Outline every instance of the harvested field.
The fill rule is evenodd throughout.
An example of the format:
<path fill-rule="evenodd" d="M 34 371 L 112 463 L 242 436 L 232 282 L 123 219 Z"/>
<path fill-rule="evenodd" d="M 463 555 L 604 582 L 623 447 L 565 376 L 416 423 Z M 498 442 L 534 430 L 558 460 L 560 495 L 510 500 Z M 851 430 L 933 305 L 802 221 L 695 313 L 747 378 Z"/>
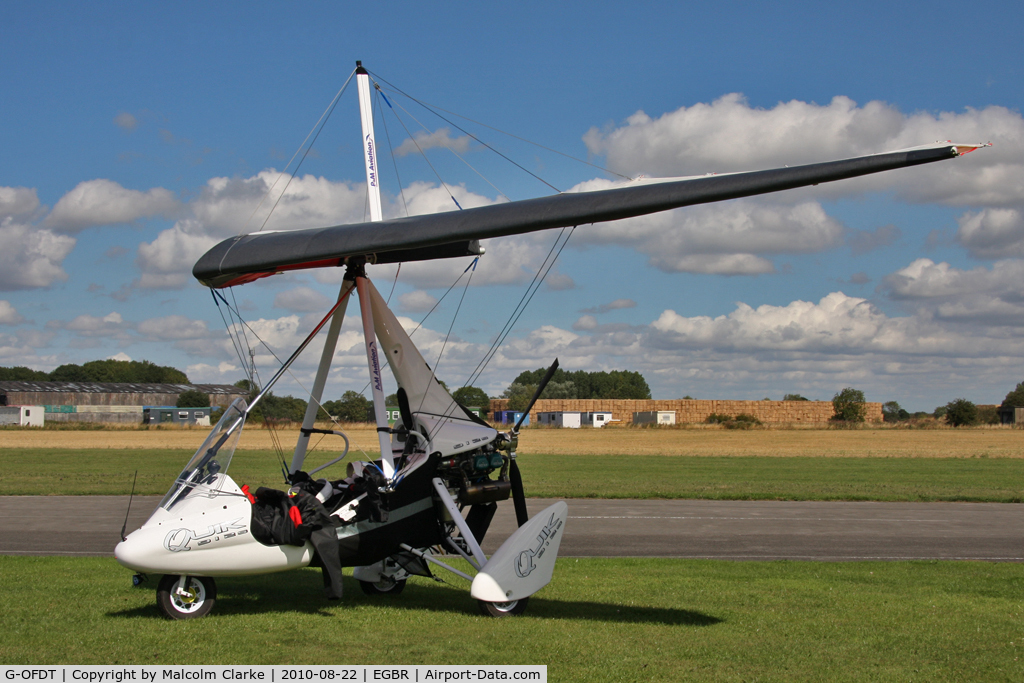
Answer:
<path fill-rule="evenodd" d="M 550 429 L 526 429 L 520 436 L 520 454 L 596 455 L 613 455 L 813 457 L 891 457 L 1024 458 L 1024 431 L 1006 428 L 927 429 L 896 429 L 883 427 L 856 429 L 763 429 L 745 430 L 666 428 L 642 429 L 633 428 L 568 430 Z M 22 429 L 0 429 L 0 448 L 143 449 L 195 450 L 206 435 L 206 428 L 161 428 L 145 430 L 115 430 L 77 431 Z M 355 451 L 375 452 L 378 447 L 375 430 L 367 425 L 344 427 Z M 243 450 L 273 450 L 272 434 L 268 430 L 247 428 L 238 447 Z M 344 441 L 336 437 L 326 437 L 317 446 L 317 450 L 341 450 Z M 276 433 L 287 452 L 293 448 L 296 430 L 282 430 Z"/>

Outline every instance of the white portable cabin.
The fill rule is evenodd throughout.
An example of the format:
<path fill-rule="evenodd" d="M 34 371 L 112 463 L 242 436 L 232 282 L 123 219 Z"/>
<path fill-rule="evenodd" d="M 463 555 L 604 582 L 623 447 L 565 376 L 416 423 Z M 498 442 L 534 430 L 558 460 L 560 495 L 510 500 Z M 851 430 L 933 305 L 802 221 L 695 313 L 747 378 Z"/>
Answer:
<path fill-rule="evenodd" d="M 547 411 L 538 413 L 538 424 L 544 426 L 551 426 L 563 428 L 581 428 L 581 413 L 573 411 Z"/>
<path fill-rule="evenodd" d="M 39 427 L 44 427 L 45 406 L 23 406 L 6 406 L 0 407 L 0 425 L 13 425 Z"/>
<path fill-rule="evenodd" d="M 596 411 L 584 413 L 583 423 L 591 427 L 598 428 L 603 427 L 610 422 L 614 421 L 612 412 L 606 411 Z"/>
<path fill-rule="evenodd" d="M 676 415 L 675 411 L 643 411 L 633 413 L 633 424 L 640 424 L 672 425 L 676 424 Z"/>

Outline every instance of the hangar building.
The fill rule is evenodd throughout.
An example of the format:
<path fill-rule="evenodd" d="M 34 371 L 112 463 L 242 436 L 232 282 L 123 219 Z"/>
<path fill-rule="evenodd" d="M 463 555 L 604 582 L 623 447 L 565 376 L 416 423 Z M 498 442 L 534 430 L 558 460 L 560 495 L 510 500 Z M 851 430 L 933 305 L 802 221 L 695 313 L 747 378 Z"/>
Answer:
<path fill-rule="evenodd" d="M 44 407 L 46 421 L 84 422 L 143 423 L 143 407 L 175 405 L 180 394 L 191 389 L 207 394 L 213 407 L 226 407 L 235 398 L 247 396 L 247 392 L 232 385 L 116 383 L 29 381 L 0 381 L 0 406 L 30 405 Z"/>

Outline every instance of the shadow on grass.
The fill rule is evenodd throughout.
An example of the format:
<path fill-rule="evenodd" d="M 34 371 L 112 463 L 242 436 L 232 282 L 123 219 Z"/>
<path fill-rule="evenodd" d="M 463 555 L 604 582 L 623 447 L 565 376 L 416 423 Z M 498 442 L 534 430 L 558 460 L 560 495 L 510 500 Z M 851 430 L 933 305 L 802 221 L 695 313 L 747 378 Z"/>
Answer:
<path fill-rule="evenodd" d="M 434 585 L 410 582 L 402 594 L 369 596 L 363 594 L 355 580 L 345 577 L 344 596 L 340 601 L 329 601 L 324 597 L 319 572 L 301 571 L 274 575 L 224 578 L 217 580 L 218 597 L 211 616 L 253 615 L 276 613 L 294 613 L 331 618 L 338 617 L 338 610 L 373 607 L 463 615 L 473 617 L 479 617 L 476 601 L 466 591 L 447 585 Z M 562 600 L 533 597 L 524 616 L 545 619 L 697 626 L 710 626 L 723 622 L 719 618 L 691 610 L 587 601 Z M 107 613 L 111 617 L 134 618 L 140 617 L 163 618 L 153 599 L 149 605 Z M 140 589 L 154 591 L 156 584 L 152 579 Z"/>

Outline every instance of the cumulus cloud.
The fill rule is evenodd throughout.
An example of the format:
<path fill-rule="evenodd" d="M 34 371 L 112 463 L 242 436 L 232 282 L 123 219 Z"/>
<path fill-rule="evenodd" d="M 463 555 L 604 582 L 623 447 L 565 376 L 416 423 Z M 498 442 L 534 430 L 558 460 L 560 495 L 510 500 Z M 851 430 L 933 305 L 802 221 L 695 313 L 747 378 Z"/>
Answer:
<path fill-rule="evenodd" d="M 21 221 L 16 216 L 0 216 L 0 244 L 4 245 L 0 253 L 0 291 L 47 287 L 56 282 L 62 282 L 68 278 L 62 266 L 64 260 L 76 245 L 75 238 L 36 227 Z"/>
<path fill-rule="evenodd" d="M 774 264 L 765 256 L 789 253 L 813 253 L 839 246 L 846 228 L 838 221 L 828 215 L 817 202 L 802 202 L 791 206 L 763 198 L 736 200 L 720 204 L 696 206 L 629 219 L 587 226 L 576 231 L 571 244 L 578 246 L 609 244 L 629 247 L 648 255 L 650 264 L 665 272 L 686 272 L 728 275 L 755 275 L 774 272 Z M 622 184 L 592 181 L 581 186 L 589 189 Z"/>
<path fill-rule="evenodd" d="M 196 234 L 189 230 L 196 223 L 191 220 L 178 221 L 171 229 L 162 231 L 152 243 L 140 243 L 136 262 L 142 272 L 139 285 L 145 288 L 182 288 L 188 281 L 192 266 L 202 255 L 216 244 L 218 240 L 202 233 Z"/>
<path fill-rule="evenodd" d="M 181 315 L 173 315 L 156 318 L 148 319 L 139 323 L 136 328 L 139 334 L 153 341 L 160 341 L 202 339 L 207 339 L 211 336 L 206 322 L 201 320 L 194 320 Z"/>
<path fill-rule="evenodd" d="M 104 178 L 82 182 L 62 197 L 44 221 L 44 225 L 58 231 L 74 233 L 93 226 L 131 223 L 142 218 L 158 215 L 169 217 L 179 209 L 179 202 L 173 193 L 163 188 L 154 188 L 145 192 L 127 189 L 116 182 Z"/>
<path fill-rule="evenodd" d="M 30 220 L 42 209 L 35 189 L 22 187 L 0 187 L 0 217 L 25 221 Z"/>
<path fill-rule="evenodd" d="M 25 320 L 10 303 L 8 300 L 0 300 L 0 324 L 4 324 L 13 325 L 21 323 Z"/>
<path fill-rule="evenodd" d="M 48 323 L 48 327 L 62 329 L 73 332 L 82 337 L 107 337 L 125 339 L 131 337 L 128 333 L 133 326 L 124 320 L 118 312 L 114 311 L 104 316 L 95 316 L 87 314 L 81 314 L 68 322 L 52 321 Z"/>
<path fill-rule="evenodd" d="M 1018 205 L 1024 185 L 1024 118 L 1017 112 L 998 106 L 954 112 L 905 114 L 884 102 L 872 101 L 860 107 L 848 97 L 835 97 L 827 106 L 797 101 L 781 102 L 771 109 L 752 108 L 740 94 L 732 93 L 712 102 L 683 107 L 654 119 L 641 111 L 628 118 L 622 126 L 603 131 L 591 129 L 583 139 L 592 154 L 606 155 L 608 167 L 629 175 L 681 176 L 715 172 L 734 172 L 810 163 L 901 149 L 948 139 L 966 143 L 994 142 L 994 147 L 958 160 L 931 165 L 909 172 L 894 172 L 823 186 L 817 190 L 833 196 L 894 187 L 905 200 L 953 205 Z"/>
<path fill-rule="evenodd" d="M 1024 256 L 1024 216 L 1020 210 L 1012 209 L 988 208 L 978 212 L 967 212 L 957 220 L 959 225 L 956 235 L 956 240 L 977 258 L 996 258 L 1012 256 Z M 1024 193 L 1021 193 L 1021 203 L 1024 204 Z"/>
<path fill-rule="evenodd" d="M 394 151 L 395 156 L 400 157 L 434 148 L 444 147 L 460 154 L 470 150 L 470 139 L 468 135 L 452 138 L 450 128 L 441 128 L 433 132 L 419 131 L 414 134 L 412 139 L 407 138 Z"/>
<path fill-rule="evenodd" d="M 323 313 L 330 309 L 335 301 L 322 293 L 307 287 L 298 287 L 277 294 L 274 299 L 274 307 L 281 308 L 297 312 L 318 312 Z"/>
<path fill-rule="evenodd" d="M 412 313 L 422 313 L 431 310 L 438 302 L 437 298 L 422 290 L 416 290 L 399 296 L 399 302 L 402 310 Z"/>
<path fill-rule="evenodd" d="M 990 268 L 982 266 L 969 270 L 959 269 L 945 262 L 937 263 L 923 257 L 885 278 L 883 286 L 891 298 L 923 307 L 938 319 L 976 323 L 981 322 L 992 327 L 1024 325 L 1024 293 L 1019 285 L 1024 279 L 1024 260 L 1012 259 L 998 261 Z"/>

